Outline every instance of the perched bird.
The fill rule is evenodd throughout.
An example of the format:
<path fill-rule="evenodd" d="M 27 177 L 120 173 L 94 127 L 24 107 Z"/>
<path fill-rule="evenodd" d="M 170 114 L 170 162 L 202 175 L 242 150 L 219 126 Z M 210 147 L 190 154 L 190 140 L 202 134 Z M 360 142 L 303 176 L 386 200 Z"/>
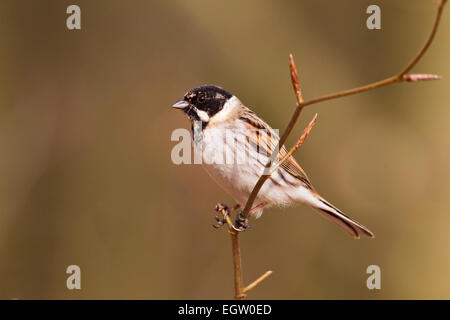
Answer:
<path fill-rule="evenodd" d="M 256 114 L 244 105 L 236 96 L 217 86 L 209 85 L 197 87 L 189 91 L 171 107 L 183 110 L 191 121 L 191 127 L 194 134 L 194 144 L 201 153 L 202 165 L 212 179 L 234 198 L 238 205 L 244 206 L 257 181 L 264 171 L 265 166 L 278 143 L 280 137 L 269 125 Z M 361 234 L 373 238 L 373 233 L 365 227 L 349 217 L 318 194 L 304 171 L 292 156 L 275 170 L 262 187 L 254 203 L 254 207 L 250 211 L 251 216 L 260 217 L 263 209 L 272 206 L 285 206 L 295 203 L 306 203 L 322 215 L 337 224 L 355 238 L 359 238 Z M 277 159 L 281 160 L 287 153 L 286 147 L 282 146 Z"/>

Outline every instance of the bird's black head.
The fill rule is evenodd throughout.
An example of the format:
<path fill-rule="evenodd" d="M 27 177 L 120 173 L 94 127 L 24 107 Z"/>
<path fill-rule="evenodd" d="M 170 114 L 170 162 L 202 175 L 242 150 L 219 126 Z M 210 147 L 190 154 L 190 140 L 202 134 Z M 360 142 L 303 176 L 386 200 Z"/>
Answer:
<path fill-rule="evenodd" d="M 232 94 L 219 87 L 211 85 L 197 87 L 191 90 L 186 93 L 183 98 L 179 99 L 172 107 L 181 109 L 193 120 L 198 120 L 206 122 L 223 108 L 228 99 L 232 98 Z"/>

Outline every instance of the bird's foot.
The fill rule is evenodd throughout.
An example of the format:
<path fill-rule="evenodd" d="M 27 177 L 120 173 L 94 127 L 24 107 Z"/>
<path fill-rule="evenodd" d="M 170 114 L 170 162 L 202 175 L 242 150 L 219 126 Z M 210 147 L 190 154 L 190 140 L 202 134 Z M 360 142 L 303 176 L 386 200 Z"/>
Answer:
<path fill-rule="evenodd" d="M 214 229 L 215 228 L 219 228 L 223 226 L 226 222 L 226 216 L 230 214 L 230 209 L 225 205 L 221 203 L 217 203 L 215 207 L 216 214 L 215 215 L 215 219 L 217 222 L 217 224 L 213 224 Z"/>
<path fill-rule="evenodd" d="M 213 224 L 213 227 L 218 228 L 222 227 L 226 222 L 227 224 L 227 220 L 226 218 L 230 216 L 232 212 L 240 208 L 240 204 L 237 204 L 231 208 L 230 208 L 224 204 L 220 203 L 217 203 L 215 209 L 216 212 L 215 217 L 217 224 Z"/>
<path fill-rule="evenodd" d="M 234 225 L 233 224 L 233 229 L 238 232 L 242 232 L 252 227 L 249 224 L 249 219 L 243 216 L 242 211 L 240 211 L 236 217 Z"/>

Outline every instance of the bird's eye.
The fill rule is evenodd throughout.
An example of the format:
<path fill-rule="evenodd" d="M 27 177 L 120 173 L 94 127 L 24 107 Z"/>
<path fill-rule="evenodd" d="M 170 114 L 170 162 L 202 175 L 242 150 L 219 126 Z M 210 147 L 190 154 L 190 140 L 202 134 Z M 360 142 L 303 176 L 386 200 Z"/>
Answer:
<path fill-rule="evenodd" d="M 202 95 L 203 96 L 199 96 L 198 99 L 199 102 L 202 103 L 205 101 L 205 97 Z"/>

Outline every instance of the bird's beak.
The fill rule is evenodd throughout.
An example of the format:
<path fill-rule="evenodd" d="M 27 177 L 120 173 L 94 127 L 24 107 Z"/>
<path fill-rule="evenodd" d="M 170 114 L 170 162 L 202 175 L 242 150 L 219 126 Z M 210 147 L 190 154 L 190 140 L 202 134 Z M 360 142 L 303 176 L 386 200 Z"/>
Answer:
<path fill-rule="evenodd" d="M 189 103 L 184 100 L 184 98 L 181 98 L 172 105 L 173 108 L 182 109 L 184 109 L 189 106 Z"/>

